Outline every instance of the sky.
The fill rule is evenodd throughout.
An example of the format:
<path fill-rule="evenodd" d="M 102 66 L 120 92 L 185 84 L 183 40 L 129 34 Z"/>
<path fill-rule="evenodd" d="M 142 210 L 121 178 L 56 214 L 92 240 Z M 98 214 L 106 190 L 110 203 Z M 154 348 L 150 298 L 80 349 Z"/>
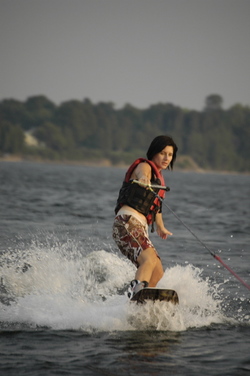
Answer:
<path fill-rule="evenodd" d="M 186 109 L 203 110 L 206 96 L 218 93 L 223 99 L 223 108 L 227 109 L 235 104 L 250 105 L 250 0 L 0 0 L 0 100 L 12 98 L 23 101 L 32 96 L 44 95 L 57 105 L 74 98 L 81 101 L 88 97 L 93 103 L 104 102 L 112 102 L 117 109 L 127 104 L 143 109 L 157 103 L 171 103 Z"/>

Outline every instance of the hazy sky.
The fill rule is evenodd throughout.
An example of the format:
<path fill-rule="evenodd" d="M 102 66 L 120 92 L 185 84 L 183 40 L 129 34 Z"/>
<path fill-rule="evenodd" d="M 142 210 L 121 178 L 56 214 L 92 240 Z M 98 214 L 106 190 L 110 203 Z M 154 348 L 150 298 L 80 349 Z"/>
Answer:
<path fill-rule="evenodd" d="M 238 103 L 250 106 L 250 0 L 0 0 L 0 99 L 12 98 L 25 101 L 28 97 L 41 94 L 58 104 L 67 100 L 88 98 L 95 103 L 101 101 L 114 103 L 118 108 L 127 103 L 139 108 L 145 108 L 152 104 L 160 103 L 171 103 L 184 108 L 202 110 L 207 94 L 220 94 L 224 100 L 224 109 Z"/>

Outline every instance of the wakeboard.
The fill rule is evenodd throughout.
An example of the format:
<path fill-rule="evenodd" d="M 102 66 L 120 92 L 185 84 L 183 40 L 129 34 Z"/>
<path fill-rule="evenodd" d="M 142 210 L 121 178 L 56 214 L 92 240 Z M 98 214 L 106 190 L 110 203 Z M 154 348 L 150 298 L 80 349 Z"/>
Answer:
<path fill-rule="evenodd" d="M 139 291 L 132 297 L 131 301 L 134 301 L 138 303 L 143 303 L 149 300 L 154 301 L 163 301 L 170 302 L 174 304 L 178 304 L 179 303 L 179 299 L 177 294 L 176 291 L 168 289 L 158 288 L 144 288 Z"/>

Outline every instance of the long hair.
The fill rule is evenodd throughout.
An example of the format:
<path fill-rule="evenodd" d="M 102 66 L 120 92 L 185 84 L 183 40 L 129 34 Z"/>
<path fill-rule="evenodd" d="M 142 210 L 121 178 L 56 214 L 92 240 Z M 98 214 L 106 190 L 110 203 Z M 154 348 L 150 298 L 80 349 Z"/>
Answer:
<path fill-rule="evenodd" d="M 153 139 L 153 140 L 151 143 L 147 152 L 147 158 L 150 160 L 158 153 L 162 151 L 166 146 L 172 146 L 173 148 L 173 157 L 171 162 L 168 168 L 173 169 L 173 166 L 176 159 L 178 148 L 174 141 L 170 136 L 160 135 Z"/>

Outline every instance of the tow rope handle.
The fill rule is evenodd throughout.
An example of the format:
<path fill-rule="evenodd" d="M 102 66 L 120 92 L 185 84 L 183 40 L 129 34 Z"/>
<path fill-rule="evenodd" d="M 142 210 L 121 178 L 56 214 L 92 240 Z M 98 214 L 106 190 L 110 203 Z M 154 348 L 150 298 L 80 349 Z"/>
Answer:
<path fill-rule="evenodd" d="M 157 193 L 152 190 L 155 189 L 159 189 L 167 191 L 167 192 L 170 191 L 170 188 L 166 186 L 163 186 L 155 184 L 156 185 L 152 184 L 146 184 L 141 182 L 137 180 L 133 180 L 130 182 L 135 183 L 149 189 L 150 190 L 155 193 Z"/>

